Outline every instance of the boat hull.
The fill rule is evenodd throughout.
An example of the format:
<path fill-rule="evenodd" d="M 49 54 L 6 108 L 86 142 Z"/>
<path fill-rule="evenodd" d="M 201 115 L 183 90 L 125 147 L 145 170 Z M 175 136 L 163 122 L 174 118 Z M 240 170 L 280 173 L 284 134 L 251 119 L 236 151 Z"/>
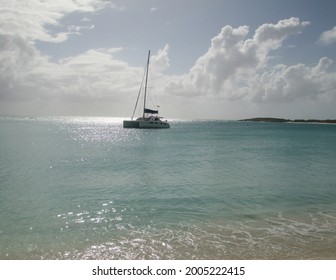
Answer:
<path fill-rule="evenodd" d="M 123 123 L 123 127 L 126 128 L 139 128 L 139 123 L 138 121 L 134 121 L 124 120 Z"/>
<path fill-rule="evenodd" d="M 126 128 L 134 128 L 145 129 L 149 129 L 154 128 L 152 129 L 166 128 L 170 128 L 170 126 L 168 122 L 164 121 L 157 121 L 131 120 L 124 120 L 123 123 L 123 127 Z"/>

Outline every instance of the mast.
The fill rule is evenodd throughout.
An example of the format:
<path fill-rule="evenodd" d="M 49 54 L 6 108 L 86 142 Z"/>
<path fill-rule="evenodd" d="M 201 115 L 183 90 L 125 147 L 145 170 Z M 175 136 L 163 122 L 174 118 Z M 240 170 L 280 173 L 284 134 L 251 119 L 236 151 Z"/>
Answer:
<path fill-rule="evenodd" d="M 149 68 L 150 54 L 150 49 L 148 52 L 148 57 L 146 70 L 146 74 L 145 89 L 144 98 L 144 102 L 143 117 L 145 117 L 146 98 L 147 90 L 148 73 Z"/>

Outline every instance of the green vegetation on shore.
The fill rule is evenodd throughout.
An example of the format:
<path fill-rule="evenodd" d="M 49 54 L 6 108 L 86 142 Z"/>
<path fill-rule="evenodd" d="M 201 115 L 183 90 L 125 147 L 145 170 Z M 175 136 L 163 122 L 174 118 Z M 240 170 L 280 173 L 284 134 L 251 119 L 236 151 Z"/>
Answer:
<path fill-rule="evenodd" d="M 276 118 L 262 117 L 258 117 L 260 118 L 243 119 L 239 121 L 244 121 L 263 122 L 276 122 L 283 123 L 281 122 L 299 123 L 336 123 L 336 119 L 328 119 L 324 120 L 314 119 L 296 119 L 292 120 L 290 119 Z"/>

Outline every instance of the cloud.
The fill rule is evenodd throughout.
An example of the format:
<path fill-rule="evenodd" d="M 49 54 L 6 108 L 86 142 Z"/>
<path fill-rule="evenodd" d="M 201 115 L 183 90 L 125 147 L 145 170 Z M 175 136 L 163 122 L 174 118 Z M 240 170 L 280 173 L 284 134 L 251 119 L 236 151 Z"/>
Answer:
<path fill-rule="evenodd" d="M 335 43 L 336 41 L 336 26 L 329 30 L 322 33 L 318 42 L 321 44 L 325 45 L 329 45 Z"/>
<path fill-rule="evenodd" d="M 70 25 L 64 27 L 61 23 L 61 19 L 72 13 L 92 13 L 107 6 L 109 2 L 97 0 L 91 0 L 73 1 L 69 0 L 51 1 L 42 1 L 32 0 L 19 2 L 2 0 L 4 7 L 0 11 L 0 101 L 7 102 L 52 102 L 56 101 L 63 102 L 70 100 L 81 102 L 89 102 L 93 100 L 110 99 L 114 96 L 111 91 L 118 89 L 123 85 L 127 88 L 132 88 L 132 83 L 125 81 L 124 71 L 127 71 L 127 77 L 132 77 L 133 72 L 137 73 L 138 69 L 130 67 L 124 62 L 116 60 L 113 55 L 122 48 L 90 50 L 77 56 L 63 59 L 57 62 L 53 62 L 36 48 L 35 41 L 47 41 L 53 43 L 60 43 L 68 39 L 71 34 L 79 34 L 84 29 L 93 29 L 95 25 L 83 26 Z M 54 26 L 65 28 L 64 32 L 52 32 Z M 118 90 L 119 94 L 124 91 Z"/>
<path fill-rule="evenodd" d="M 292 18 L 281 20 L 276 24 L 264 24 L 259 27 L 254 34 L 253 39 L 257 45 L 266 49 L 266 50 L 271 49 L 276 49 L 280 47 L 282 43 L 288 36 L 302 33 L 303 28 L 310 24 L 308 21 L 302 22 L 297 18 L 292 17 Z"/>
<path fill-rule="evenodd" d="M 169 45 L 167 44 L 166 44 L 163 49 L 159 49 L 157 54 L 152 55 L 151 60 L 151 67 L 153 70 L 153 72 L 161 72 L 168 68 L 170 66 L 169 61 L 168 53 L 169 49 Z"/>
<path fill-rule="evenodd" d="M 291 66 L 279 66 L 271 71 L 263 73 L 257 80 L 251 81 L 250 87 L 251 89 L 251 95 L 254 102 L 290 102 L 301 99 L 302 100 L 316 100 L 323 95 L 327 95 L 335 97 L 336 75 L 334 72 L 328 72 L 328 68 L 333 62 L 324 56 L 315 67 L 307 66 L 303 64 L 299 64 Z"/>
<path fill-rule="evenodd" d="M 1 112 L 28 114 L 42 111 L 46 114 L 68 114 L 72 112 L 78 114 L 104 114 L 125 115 L 132 109 L 143 73 L 143 68 L 134 66 L 117 58 L 119 53 L 124 51 L 122 47 L 90 49 L 83 53 L 55 61 L 41 52 L 36 46 L 35 41 L 47 41 L 53 43 L 61 43 L 74 34 L 79 34 L 84 29 L 92 29 L 94 25 L 79 26 L 75 25 L 63 26 L 60 22 L 65 16 L 75 12 L 84 14 L 86 24 L 88 14 L 97 11 L 110 2 L 94 0 L 72 1 L 67 0 L 51 1 L 22 1 L 19 8 L 18 2 L 1 0 L 7 4 L 0 12 L 0 108 Z M 164 72 L 170 65 L 168 44 L 152 54 L 150 84 L 160 98 L 176 116 L 187 108 L 191 110 L 209 108 L 220 117 L 223 106 L 233 114 L 233 110 L 229 104 L 246 108 L 248 104 L 282 104 L 295 101 L 306 100 L 330 99 L 335 100 L 336 74 L 331 66 L 333 62 L 324 56 L 314 67 L 303 64 L 291 65 L 272 65 L 270 59 L 273 51 L 282 47 L 284 41 L 290 36 L 300 34 L 309 23 L 301 21 L 297 18 L 289 18 L 274 24 L 263 24 L 250 35 L 250 28 L 246 26 L 234 27 L 225 25 L 210 42 L 209 49 L 198 58 L 187 73 L 180 75 L 169 75 Z"/>
<path fill-rule="evenodd" d="M 90 30 L 94 29 L 95 26 L 93 24 L 91 25 L 85 26 L 81 26 L 71 25 L 67 28 L 69 32 L 69 34 L 75 34 L 79 35 L 81 34 L 80 31 L 83 30 Z"/>
<path fill-rule="evenodd" d="M 24 95 L 29 95 L 30 99 L 38 99 L 42 98 L 47 99 L 64 101 L 77 98 L 80 102 L 96 99 L 104 99 L 105 100 L 118 99 L 118 95 L 132 90 L 139 83 L 135 83 L 139 78 L 141 69 L 129 66 L 127 63 L 114 58 L 114 54 L 122 49 L 101 49 L 91 50 L 77 56 L 65 58 L 55 63 L 42 56 L 31 46 L 22 44 L 21 47 L 11 51 L 5 65 L 11 65 L 10 60 L 15 60 L 21 67 L 12 65 L 11 69 L 4 69 L 3 73 L 7 72 L 7 75 L 0 75 L 7 77 L 7 81 L 3 80 L 1 83 L 7 85 L 7 90 L 1 90 L 0 97 L 13 100 L 18 99 L 24 99 Z"/>
<path fill-rule="evenodd" d="M 62 42 L 66 40 L 71 32 L 67 31 L 61 32 L 51 32 L 51 26 L 60 27 L 60 20 L 69 14 L 76 12 L 91 13 L 101 9 L 107 6 L 108 2 L 101 0 L 83 0 L 79 1 L 71 0 L 60 0 L 56 1 L 48 0 L 44 1 L 34 0 L 22 1 L 2 0 L 2 5 L 0 23 L 1 33 L 4 35 L 14 35 L 19 36 L 31 42 L 38 40 L 52 42 Z"/>
<path fill-rule="evenodd" d="M 93 99 L 106 101 L 110 100 L 118 101 L 122 95 L 126 93 L 129 94 L 137 89 L 142 70 L 141 68 L 132 67 L 124 62 L 114 58 L 114 54 L 121 51 L 121 47 L 116 49 L 102 49 L 90 50 L 83 54 L 61 60 L 58 66 L 62 71 L 58 74 L 58 79 L 62 81 L 68 79 L 73 86 L 69 86 L 63 89 L 64 90 L 56 96 L 63 95 L 63 98 L 81 96 L 82 100 L 91 100 Z"/>
<path fill-rule="evenodd" d="M 301 65 L 290 67 L 273 67 L 269 65 L 270 52 L 281 47 L 284 40 L 290 36 L 301 33 L 305 26 L 309 24 L 308 22 L 302 22 L 297 18 L 292 18 L 279 21 L 277 24 L 264 24 L 257 28 L 252 38 L 248 38 L 249 30 L 249 26 L 243 26 L 236 28 L 229 26 L 223 27 L 220 33 L 211 40 L 211 45 L 207 52 L 197 60 L 195 64 L 191 69 L 188 74 L 180 77 L 168 85 L 168 90 L 176 92 L 176 94 L 207 96 L 216 96 L 222 99 L 229 100 L 237 100 L 245 98 L 249 98 L 255 102 L 275 101 L 274 95 L 280 100 L 285 100 L 286 95 L 291 97 L 287 100 L 298 97 L 295 91 L 307 87 L 311 86 L 309 71 Z M 299 83 L 302 83 L 301 88 L 292 79 L 291 74 L 297 74 Z M 272 84 L 267 78 L 273 80 Z M 318 87 L 316 84 L 316 90 L 318 94 Z M 302 78 L 299 74 L 306 75 Z M 281 87 L 284 83 L 286 86 Z"/>

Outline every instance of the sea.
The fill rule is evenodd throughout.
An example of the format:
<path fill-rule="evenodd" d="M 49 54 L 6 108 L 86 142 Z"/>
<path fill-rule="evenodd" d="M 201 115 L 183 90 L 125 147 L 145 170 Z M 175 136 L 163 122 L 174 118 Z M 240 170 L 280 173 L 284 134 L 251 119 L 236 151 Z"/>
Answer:
<path fill-rule="evenodd" d="M 170 129 L 123 129 L 121 118 L 61 117 L 15 117 L 1 116 L 0 121 L 0 259 L 63 259 L 68 260 L 103 259 L 171 259 L 178 260 L 211 259 L 336 259 L 336 126 L 331 124 L 287 123 L 274 123 L 204 120 L 172 120 Z"/>

